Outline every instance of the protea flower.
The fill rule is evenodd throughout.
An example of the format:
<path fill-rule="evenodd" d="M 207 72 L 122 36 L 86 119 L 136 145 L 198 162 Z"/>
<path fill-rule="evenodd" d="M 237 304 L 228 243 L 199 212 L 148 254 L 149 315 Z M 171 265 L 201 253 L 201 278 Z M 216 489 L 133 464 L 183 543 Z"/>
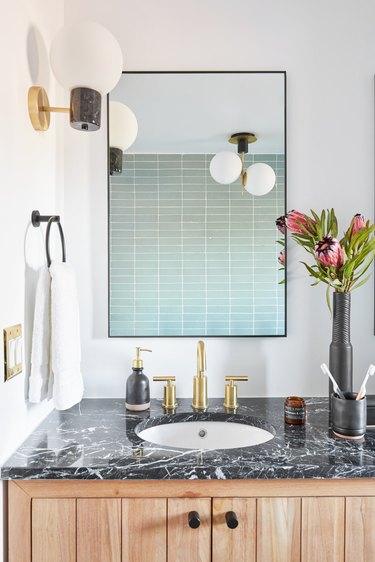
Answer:
<path fill-rule="evenodd" d="M 315 256 L 318 261 L 323 265 L 327 267 L 331 267 L 332 266 L 338 269 L 343 265 L 344 259 L 343 249 L 340 245 L 339 241 L 331 236 L 326 236 L 315 245 Z"/>
<path fill-rule="evenodd" d="M 283 267 L 285 264 L 285 250 L 281 250 L 278 257 L 278 261 Z"/>
<path fill-rule="evenodd" d="M 298 234 L 305 234 L 305 232 L 301 227 L 309 231 L 312 231 L 306 220 L 306 215 L 294 210 L 292 210 L 286 214 L 285 219 L 285 223 L 288 230 L 293 233 Z M 315 222 L 311 219 L 310 219 L 313 223 Z"/>
<path fill-rule="evenodd" d="M 353 224 L 351 234 L 351 236 L 353 236 L 360 230 L 366 227 L 366 221 L 364 217 L 364 216 L 359 213 L 357 213 L 353 218 Z"/>
<path fill-rule="evenodd" d="M 287 216 L 283 215 L 279 217 L 275 220 L 277 228 L 281 234 L 285 235 L 286 233 L 286 217 Z"/>

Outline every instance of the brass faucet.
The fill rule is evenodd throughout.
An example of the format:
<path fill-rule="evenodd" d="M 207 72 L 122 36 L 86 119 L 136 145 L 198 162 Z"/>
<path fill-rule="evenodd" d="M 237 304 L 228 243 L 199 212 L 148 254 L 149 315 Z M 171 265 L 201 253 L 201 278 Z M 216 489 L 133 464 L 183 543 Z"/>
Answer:
<path fill-rule="evenodd" d="M 192 407 L 197 410 L 204 410 L 208 408 L 207 386 L 206 365 L 205 346 L 204 342 L 200 340 L 197 346 L 197 374 L 194 378 L 193 383 L 193 398 Z"/>

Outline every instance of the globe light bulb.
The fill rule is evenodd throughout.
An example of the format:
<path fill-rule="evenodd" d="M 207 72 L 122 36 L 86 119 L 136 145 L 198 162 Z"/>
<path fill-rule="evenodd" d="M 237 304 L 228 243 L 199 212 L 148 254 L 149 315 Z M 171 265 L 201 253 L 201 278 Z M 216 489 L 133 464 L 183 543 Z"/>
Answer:
<path fill-rule="evenodd" d="M 247 182 L 245 188 L 250 194 L 257 196 L 261 196 L 266 194 L 270 192 L 273 188 L 275 184 L 276 178 L 275 172 L 272 167 L 267 164 L 263 163 L 256 163 L 248 167 L 247 172 Z"/>
<path fill-rule="evenodd" d="M 138 125 L 136 117 L 132 110 L 127 106 L 122 103 L 115 101 L 110 101 L 109 108 L 109 133 L 110 139 L 109 141 L 110 147 L 117 148 L 124 152 L 133 144 L 137 136 L 138 130 Z"/>
<path fill-rule="evenodd" d="M 236 153 L 228 151 L 224 151 L 216 154 L 212 159 L 210 163 L 210 173 L 213 179 L 218 183 L 227 185 L 235 182 L 241 174 L 242 168 L 242 163 L 240 157 Z"/>
<path fill-rule="evenodd" d="M 59 83 L 69 90 L 76 88 L 86 87 L 97 91 L 102 95 L 106 94 L 114 88 L 121 76 L 123 68 L 123 60 L 121 48 L 115 37 L 103 26 L 95 22 L 85 21 L 63 27 L 57 34 L 52 42 L 50 50 L 50 62 L 54 74 Z"/>

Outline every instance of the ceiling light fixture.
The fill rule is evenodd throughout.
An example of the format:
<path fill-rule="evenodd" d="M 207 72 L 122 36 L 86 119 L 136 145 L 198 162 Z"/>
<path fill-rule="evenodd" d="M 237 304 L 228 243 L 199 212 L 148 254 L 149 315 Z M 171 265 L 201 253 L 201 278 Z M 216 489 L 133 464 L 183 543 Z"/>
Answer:
<path fill-rule="evenodd" d="M 114 36 L 103 26 L 94 22 L 86 21 L 63 27 L 53 40 L 50 51 L 50 63 L 54 74 L 59 83 L 70 91 L 70 108 L 50 107 L 46 90 L 40 86 L 33 86 L 29 89 L 28 98 L 28 106 L 31 123 L 35 130 L 45 131 L 49 128 L 51 112 L 62 112 L 70 114 L 70 123 L 73 128 L 84 131 L 94 131 L 100 129 L 101 117 L 101 98 L 114 88 L 121 76 L 123 68 L 123 59 L 120 45 Z"/>
<path fill-rule="evenodd" d="M 110 175 L 113 175 L 114 172 L 118 173 L 122 173 L 122 160 L 123 154 L 134 142 L 137 136 L 138 130 L 138 125 L 136 117 L 131 109 L 126 105 L 116 101 L 110 101 L 109 106 L 109 134 L 110 156 Z"/>
<path fill-rule="evenodd" d="M 210 163 L 210 171 L 211 175 L 215 181 L 221 184 L 230 184 L 234 182 L 241 176 L 242 190 L 242 195 L 245 190 L 254 195 L 259 196 L 264 195 L 272 190 L 275 184 L 276 178 L 273 168 L 267 164 L 263 163 L 256 163 L 245 169 L 244 157 L 248 152 L 248 145 L 257 141 L 257 137 L 253 133 L 245 132 L 232 134 L 228 142 L 237 145 L 237 150 L 238 154 L 228 151 L 218 152 L 212 159 Z"/>

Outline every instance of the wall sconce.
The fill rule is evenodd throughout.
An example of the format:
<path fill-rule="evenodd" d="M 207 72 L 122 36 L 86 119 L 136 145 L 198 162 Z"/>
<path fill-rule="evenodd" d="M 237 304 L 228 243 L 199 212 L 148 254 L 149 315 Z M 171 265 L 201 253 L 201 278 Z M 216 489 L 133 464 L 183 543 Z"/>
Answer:
<path fill-rule="evenodd" d="M 53 72 L 56 78 L 61 85 L 70 90 L 70 108 L 51 107 L 44 87 L 34 86 L 29 89 L 28 98 L 28 104 L 30 120 L 35 130 L 45 131 L 49 128 L 51 112 L 65 112 L 70 114 L 70 123 L 73 128 L 84 131 L 94 131 L 100 129 L 101 115 L 101 97 L 113 89 L 121 76 L 123 67 L 123 59 L 120 45 L 114 36 L 102 25 L 92 22 L 81 22 L 62 28 L 53 40 L 50 50 L 50 61 Z"/>
<path fill-rule="evenodd" d="M 122 160 L 123 154 L 134 142 L 137 136 L 138 130 L 138 125 L 136 117 L 133 112 L 128 106 L 116 101 L 110 101 L 109 106 L 109 134 L 110 156 L 110 175 L 113 175 L 114 172 L 118 173 L 122 173 Z"/>
<path fill-rule="evenodd" d="M 218 152 L 212 159 L 210 163 L 210 172 L 213 179 L 220 184 L 230 184 L 234 182 L 241 176 L 242 182 L 242 195 L 245 190 L 254 195 L 258 196 L 265 195 L 273 189 L 276 179 L 275 173 L 272 167 L 264 163 L 256 163 L 250 166 L 245 171 L 244 156 L 248 151 L 248 145 L 257 141 L 257 137 L 252 133 L 243 132 L 231 135 L 229 142 L 237 145 L 237 150 L 238 154 L 228 151 Z"/>

